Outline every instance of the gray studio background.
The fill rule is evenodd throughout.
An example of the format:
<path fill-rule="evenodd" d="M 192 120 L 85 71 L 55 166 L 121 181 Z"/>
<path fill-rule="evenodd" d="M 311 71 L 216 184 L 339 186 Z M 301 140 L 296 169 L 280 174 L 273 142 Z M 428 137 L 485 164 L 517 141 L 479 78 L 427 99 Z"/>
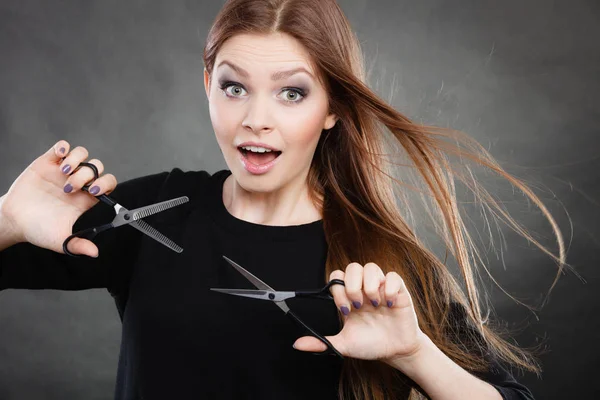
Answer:
<path fill-rule="evenodd" d="M 370 70 L 369 84 L 411 118 L 467 131 L 483 143 L 507 168 L 532 182 L 555 214 L 570 243 L 569 259 L 583 279 L 569 272 L 562 277 L 547 306 L 535 315 L 490 286 L 498 314 L 513 328 L 522 328 L 517 338 L 522 346 L 533 346 L 545 339 L 548 351 L 542 358 L 544 372 L 541 380 L 530 374 L 518 377 L 540 399 L 593 398 L 600 393 L 594 378 L 598 373 L 598 292 L 600 170 L 598 94 L 600 90 L 600 5 L 592 0 L 551 1 L 545 0 L 516 1 L 468 0 L 455 1 L 345 0 L 340 2 L 360 37 Z M 223 1 L 3 0 L 0 4 L 0 193 L 5 193 L 15 178 L 34 159 L 61 138 L 88 148 L 91 157 L 100 158 L 119 181 L 172 168 L 216 170 L 226 168 L 212 131 L 202 81 L 202 50 L 206 34 Z M 103 289 L 77 292 L 6 290 L 0 294 L 0 399 L 112 399 L 121 328 L 114 302 Z M 554 279 L 556 268 L 552 261 L 514 235 L 507 232 L 508 247 L 503 261 L 490 256 L 490 268 L 506 290 L 529 304 L 538 304 Z M 537 212 L 515 206 L 515 216 L 538 233 L 546 245 L 552 245 L 551 232 Z M 508 201 L 524 202 L 523 197 L 506 191 Z M 573 233 L 563 208 L 571 215 Z"/>

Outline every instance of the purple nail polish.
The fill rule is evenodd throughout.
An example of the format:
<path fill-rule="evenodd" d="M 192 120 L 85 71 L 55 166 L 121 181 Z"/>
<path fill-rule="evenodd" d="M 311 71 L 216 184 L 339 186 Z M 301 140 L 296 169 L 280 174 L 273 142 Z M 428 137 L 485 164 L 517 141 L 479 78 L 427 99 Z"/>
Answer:
<path fill-rule="evenodd" d="M 360 309 L 361 305 L 361 303 L 357 301 L 355 301 L 352 303 L 355 309 Z"/>
<path fill-rule="evenodd" d="M 65 174 L 66 174 L 71 170 L 71 166 L 67 164 L 68 165 L 66 165 L 62 168 L 62 172 Z"/>
<path fill-rule="evenodd" d="M 346 316 L 349 315 L 350 311 L 348 307 L 344 306 L 343 306 L 340 308 L 342 313 Z"/>
<path fill-rule="evenodd" d="M 97 195 L 99 193 L 100 189 L 98 186 L 93 186 L 89 191 L 89 193 L 93 195 Z"/>
<path fill-rule="evenodd" d="M 371 300 L 372 305 L 375 307 L 379 306 L 378 305 L 378 302 L 375 300 Z"/>
<path fill-rule="evenodd" d="M 393 304 L 393 302 L 388 300 L 387 302 L 387 306 L 391 308 Z"/>
<path fill-rule="evenodd" d="M 62 146 L 59 150 L 60 153 L 63 154 L 64 154 L 66 149 L 63 147 Z"/>
<path fill-rule="evenodd" d="M 65 193 L 69 193 L 71 192 L 73 188 L 71 184 L 68 184 L 64 186 L 64 191 Z"/>

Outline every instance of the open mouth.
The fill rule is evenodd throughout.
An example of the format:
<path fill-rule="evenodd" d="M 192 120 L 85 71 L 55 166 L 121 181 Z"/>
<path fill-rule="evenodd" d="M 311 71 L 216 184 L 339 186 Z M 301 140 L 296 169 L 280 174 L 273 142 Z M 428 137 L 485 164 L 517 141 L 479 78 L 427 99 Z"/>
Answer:
<path fill-rule="evenodd" d="M 238 151 L 240 151 L 245 159 L 246 159 L 251 163 L 257 165 L 261 165 L 269 163 L 273 161 L 282 154 L 282 152 L 264 148 L 251 146 L 244 146 L 242 147 L 238 147 Z"/>

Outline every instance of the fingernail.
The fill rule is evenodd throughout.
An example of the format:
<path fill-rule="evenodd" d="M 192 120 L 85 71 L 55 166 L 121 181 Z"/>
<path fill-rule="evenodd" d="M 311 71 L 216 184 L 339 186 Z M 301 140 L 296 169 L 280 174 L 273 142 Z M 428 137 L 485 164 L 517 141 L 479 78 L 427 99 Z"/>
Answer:
<path fill-rule="evenodd" d="M 291 346 L 295 349 L 297 349 L 295 345 L 295 343 Z"/>
<path fill-rule="evenodd" d="M 361 307 L 361 303 L 357 301 L 355 301 L 351 304 L 353 304 L 354 308 L 359 309 Z"/>
<path fill-rule="evenodd" d="M 60 153 L 63 154 L 64 154 L 64 153 L 66 149 L 63 147 L 62 146 L 59 150 Z"/>
<path fill-rule="evenodd" d="M 387 302 L 387 306 L 391 308 L 393 304 L 393 302 L 388 300 Z"/>
<path fill-rule="evenodd" d="M 375 307 L 379 306 L 378 305 L 378 302 L 375 300 L 371 300 L 372 305 Z"/>
<path fill-rule="evenodd" d="M 65 193 L 69 193 L 71 192 L 73 188 L 71 184 L 68 184 L 64 186 L 64 189 L 63 189 Z"/>
<path fill-rule="evenodd" d="M 100 189 L 98 186 L 94 186 L 88 191 L 93 195 L 95 195 L 99 193 Z"/>
<path fill-rule="evenodd" d="M 350 311 L 348 307 L 344 306 L 343 306 L 340 308 L 342 313 L 346 316 L 349 315 Z"/>
<path fill-rule="evenodd" d="M 71 170 L 71 166 L 67 164 L 68 165 L 66 165 L 62 168 L 62 172 L 65 174 L 66 174 Z"/>

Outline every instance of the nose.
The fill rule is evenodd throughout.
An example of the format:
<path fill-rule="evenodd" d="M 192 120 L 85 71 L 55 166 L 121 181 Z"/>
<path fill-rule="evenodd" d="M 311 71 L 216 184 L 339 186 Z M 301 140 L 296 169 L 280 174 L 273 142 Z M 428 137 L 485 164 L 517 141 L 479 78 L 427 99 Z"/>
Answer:
<path fill-rule="evenodd" d="M 263 133 L 267 133 L 273 130 L 273 124 L 272 111 L 269 106 L 269 100 L 257 95 L 255 98 L 249 100 L 247 113 L 242 123 L 245 129 L 258 134 Z"/>

